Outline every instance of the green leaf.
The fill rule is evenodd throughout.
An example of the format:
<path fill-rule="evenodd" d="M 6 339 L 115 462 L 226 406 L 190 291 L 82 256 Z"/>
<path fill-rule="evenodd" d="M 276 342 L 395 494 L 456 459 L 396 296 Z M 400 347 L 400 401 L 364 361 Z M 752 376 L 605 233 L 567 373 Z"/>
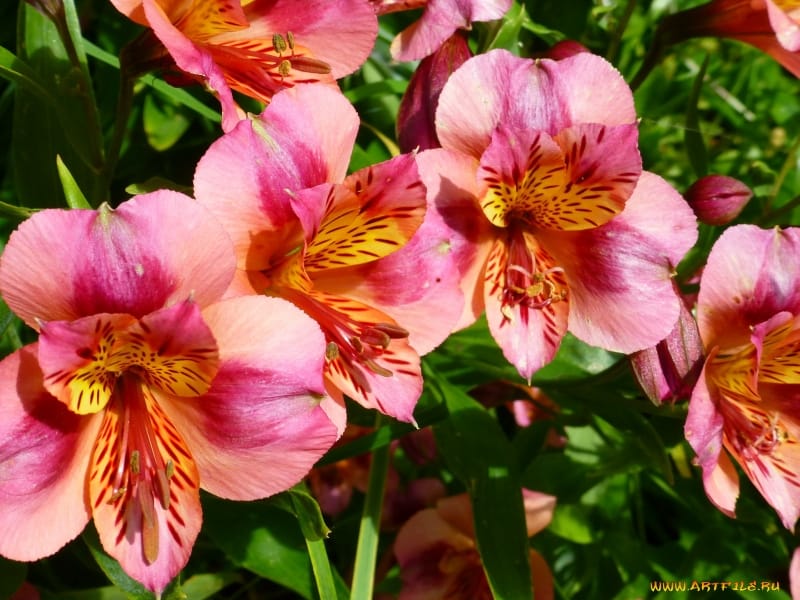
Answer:
<path fill-rule="evenodd" d="M 270 499 L 270 503 L 274 506 L 290 513 L 297 517 L 302 531 L 307 540 L 319 540 L 327 537 L 330 531 L 322 515 L 318 502 L 309 492 L 304 483 L 300 483 L 288 490 Z"/>
<path fill-rule="evenodd" d="M 0 76 L 20 86 L 33 95 L 40 101 L 47 104 L 52 108 L 55 109 L 55 101 L 51 94 L 42 86 L 36 81 L 37 77 L 35 73 L 27 64 L 6 48 L 0 46 Z"/>
<path fill-rule="evenodd" d="M 77 209 L 89 209 L 93 208 L 89 204 L 66 165 L 64 163 L 60 155 L 56 155 L 57 169 L 65 196 L 67 204 L 70 208 Z"/>
<path fill-rule="evenodd" d="M 186 579 L 182 586 L 183 593 L 191 600 L 204 600 L 217 597 L 217 593 L 229 585 L 239 582 L 242 578 L 239 574 L 231 572 L 223 572 L 221 573 L 207 573 L 194 575 Z"/>
<path fill-rule="evenodd" d="M 205 494 L 203 498 L 204 518 L 204 530 L 233 563 L 289 589 L 307 599 L 314 598 L 315 587 L 310 560 L 306 551 L 305 540 L 295 519 L 287 519 L 284 511 L 264 501 L 231 503 Z"/>
<path fill-rule="evenodd" d="M 91 524 L 84 531 L 82 538 L 87 545 L 93 557 L 101 569 L 115 586 L 121 590 L 132 600 L 153 600 L 154 594 L 149 591 L 140 584 L 125 573 L 118 561 L 109 556 L 103 549 L 101 545 L 96 530 Z"/>
<path fill-rule="evenodd" d="M 102 167 L 103 158 L 102 141 L 91 86 L 79 64 L 73 63 L 55 24 L 28 4 L 22 2 L 19 14 L 19 59 L 29 66 L 37 84 L 58 100 L 54 104 L 28 85 L 18 87 L 16 93 L 12 134 L 12 155 L 18 204 L 33 207 L 59 207 L 65 204 L 61 182 L 57 171 L 55 157 L 61 155 L 78 184 L 92 204 L 97 204 L 106 194 L 97 175 Z"/>
<path fill-rule="evenodd" d="M 160 151 L 167 150 L 173 146 L 189 128 L 191 121 L 175 104 L 164 98 L 159 98 L 151 93 L 146 95 L 144 102 L 143 117 L 143 125 L 148 142 L 153 149 Z"/>
<path fill-rule="evenodd" d="M 553 519 L 550 524 L 548 530 L 558 536 L 578 544 L 590 544 L 594 539 L 594 532 L 589 517 L 589 510 L 582 505 L 566 504 L 558 503 L 554 512 Z"/>
<path fill-rule="evenodd" d="M 465 485 L 472 500 L 476 536 L 479 550 L 489 583 L 495 598 L 513 600 L 531 599 L 531 575 L 528 554 L 528 544 L 521 488 L 511 446 L 494 418 L 466 393 L 429 371 L 426 375 L 427 381 L 435 384 L 450 412 L 450 419 L 434 426 L 437 446 L 451 470 Z"/>

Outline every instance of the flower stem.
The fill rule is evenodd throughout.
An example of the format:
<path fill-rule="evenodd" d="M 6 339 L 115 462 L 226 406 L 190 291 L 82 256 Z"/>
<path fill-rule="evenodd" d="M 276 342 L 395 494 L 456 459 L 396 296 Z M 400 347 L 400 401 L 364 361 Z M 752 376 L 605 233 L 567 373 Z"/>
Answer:
<path fill-rule="evenodd" d="M 391 448 L 387 445 L 373 450 L 368 485 L 360 524 L 350 599 L 355 600 L 373 598 L 374 578 L 383 498 Z M 381 415 L 377 414 L 375 424 L 376 429 L 380 428 L 381 422 Z"/>
<path fill-rule="evenodd" d="M 99 177 L 100 182 L 104 189 L 106 194 L 109 194 L 111 181 L 125 136 L 129 118 L 133 103 L 134 88 L 136 79 L 126 67 L 124 52 L 120 70 L 120 86 L 113 133 L 107 150 L 106 159 Z"/>

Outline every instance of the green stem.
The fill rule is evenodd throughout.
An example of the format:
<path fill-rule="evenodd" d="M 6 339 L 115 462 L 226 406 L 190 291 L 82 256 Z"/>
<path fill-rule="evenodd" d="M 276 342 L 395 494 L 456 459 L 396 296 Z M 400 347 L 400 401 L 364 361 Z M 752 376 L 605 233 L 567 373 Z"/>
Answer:
<path fill-rule="evenodd" d="M 374 579 L 383 498 L 391 448 L 387 445 L 373 450 L 368 484 L 360 526 L 355 561 L 351 595 L 351 600 L 361 600 L 373 597 Z M 375 424 L 376 429 L 380 428 L 382 416 L 378 413 Z"/>
<path fill-rule="evenodd" d="M 313 540 L 306 539 L 306 543 L 319 595 L 320 600 L 337 600 L 337 595 L 332 572 L 324 541 L 323 539 Z"/>
<path fill-rule="evenodd" d="M 778 194 L 790 170 L 793 169 L 796 163 L 796 155 L 800 147 L 800 136 L 798 136 L 791 148 L 771 189 L 764 206 L 765 217 L 768 217 L 772 207 L 772 203 Z"/>
<path fill-rule="evenodd" d="M 115 121 L 113 133 L 108 149 L 105 162 L 99 177 L 101 188 L 106 190 L 106 194 L 109 194 L 111 181 L 120 153 L 127 129 L 128 120 L 133 104 L 135 77 L 131 75 L 126 67 L 126 62 L 124 52 L 120 72 L 120 89 L 117 104 Z"/>
<path fill-rule="evenodd" d="M 611 40 L 606 55 L 606 59 L 610 62 L 614 62 L 618 53 L 621 44 L 621 40 L 625 30 L 627 27 L 636 5 L 636 0 L 628 0 L 623 14 Z"/>

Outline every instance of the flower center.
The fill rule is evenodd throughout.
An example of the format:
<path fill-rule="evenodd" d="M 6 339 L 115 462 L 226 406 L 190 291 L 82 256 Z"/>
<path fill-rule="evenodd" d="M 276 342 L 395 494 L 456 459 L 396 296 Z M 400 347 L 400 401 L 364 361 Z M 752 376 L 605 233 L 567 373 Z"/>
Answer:
<path fill-rule="evenodd" d="M 501 311 L 506 320 L 512 320 L 513 308 L 518 307 L 524 311 L 544 309 L 552 304 L 566 300 L 568 295 L 566 282 L 563 268 L 555 266 L 553 260 L 544 250 L 537 246 L 531 235 L 525 231 L 524 226 L 513 222 L 509 229 L 509 239 L 507 256 L 502 274 L 504 283 L 501 295 Z"/>

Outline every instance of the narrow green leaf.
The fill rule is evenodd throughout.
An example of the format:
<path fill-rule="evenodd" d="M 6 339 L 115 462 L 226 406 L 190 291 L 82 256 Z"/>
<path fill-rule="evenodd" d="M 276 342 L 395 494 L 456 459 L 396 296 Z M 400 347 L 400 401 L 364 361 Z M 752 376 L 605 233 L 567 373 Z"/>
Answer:
<path fill-rule="evenodd" d="M 20 59 L 13 53 L 0 45 L 0 76 L 22 87 L 28 92 L 32 94 L 39 100 L 55 108 L 55 101 L 50 93 L 36 81 L 36 74 L 24 61 Z"/>
<path fill-rule="evenodd" d="M 450 419 L 434 426 L 437 446 L 451 469 L 467 488 L 472 501 L 477 542 L 484 567 L 494 598 L 513 600 L 532 600 L 531 578 L 525 518 L 521 489 L 516 466 L 513 462 L 513 450 L 495 419 L 465 392 L 428 371 L 426 380 L 435 384 L 450 412 Z"/>
<path fill-rule="evenodd" d="M 86 199 L 66 165 L 64 163 L 60 155 L 56 155 L 57 169 L 65 196 L 67 204 L 70 208 L 77 209 L 90 209 L 92 208 Z"/>
<path fill-rule="evenodd" d="M 351 593 L 351 600 L 359 600 L 363 598 L 373 598 L 374 581 L 382 506 L 390 455 L 390 450 L 387 445 L 373 451 L 368 484 L 359 530 Z M 381 419 L 379 415 L 376 419 L 376 429 L 380 428 Z"/>
<path fill-rule="evenodd" d="M 708 174 L 708 159 L 707 152 L 700 127 L 700 121 L 698 113 L 698 104 L 706 71 L 710 57 L 707 55 L 693 83 L 687 103 L 685 118 L 685 131 L 684 138 L 689 162 L 697 178 L 703 177 Z"/>
<path fill-rule="evenodd" d="M 149 145 L 156 150 L 163 151 L 172 147 L 188 129 L 192 121 L 184 115 L 173 102 L 167 99 L 157 97 L 149 92 L 145 97 L 142 117 L 145 132 Z"/>
<path fill-rule="evenodd" d="M 203 600 L 216 598 L 219 592 L 229 585 L 239 582 L 242 578 L 239 574 L 232 572 L 223 572 L 221 573 L 205 573 L 191 576 L 182 584 L 182 589 L 188 599 L 193 600 Z"/>

